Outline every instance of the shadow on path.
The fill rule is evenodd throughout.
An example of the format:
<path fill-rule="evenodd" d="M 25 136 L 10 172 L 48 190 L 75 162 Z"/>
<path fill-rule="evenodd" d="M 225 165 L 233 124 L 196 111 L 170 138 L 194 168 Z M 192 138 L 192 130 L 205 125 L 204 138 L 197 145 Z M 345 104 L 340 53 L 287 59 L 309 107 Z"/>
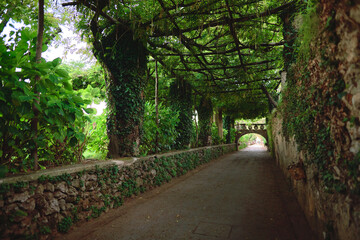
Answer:
<path fill-rule="evenodd" d="M 174 180 L 170 183 L 141 195 L 127 202 L 118 209 L 114 209 L 100 217 L 87 223 L 83 223 L 71 230 L 69 234 L 59 236 L 59 239 L 79 240 L 84 239 L 142 239 L 167 239 L 202 239 L 206 240 L 221 239 L 315 239 L 295 198 L 288 188 L 280 170 L 277 167 L 264 146 L 254 145 L 238 152 L 226 155 L 186 175 Z"/>

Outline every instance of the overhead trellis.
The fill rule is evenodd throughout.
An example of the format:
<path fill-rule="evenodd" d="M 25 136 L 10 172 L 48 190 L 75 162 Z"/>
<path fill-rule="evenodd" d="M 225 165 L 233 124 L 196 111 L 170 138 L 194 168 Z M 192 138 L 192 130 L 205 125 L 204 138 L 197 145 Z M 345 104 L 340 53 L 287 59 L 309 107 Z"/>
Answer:
<path fill-rule="evenodd" d="M 293 7 L 295 1 L 243 0 L 113 0 L 108 1 L 96 0 L 79 0 L 70 2 L 64 2 L 63 6 L 77 6 L 86 22 L 95 21 L 103 33 L 118 25 L 134 33 L 134 37 L 142 40 L 152 58 L 161 63 L 171 76 L 175 77 L 184 78 L 191 83 L 198 94 L 207 95 L 237 94 L 241 92 L 247 92 L 243 100 L 250 101 L 263 101 L 267 104 L 264 88 L 269 92 L 274 91 L 280 83 L 279 73 L 284 65 L 282 51 L 283 40 L 282 25 L 279 15 Z M 85 28 L 85 21 L 80 23 Z"/>

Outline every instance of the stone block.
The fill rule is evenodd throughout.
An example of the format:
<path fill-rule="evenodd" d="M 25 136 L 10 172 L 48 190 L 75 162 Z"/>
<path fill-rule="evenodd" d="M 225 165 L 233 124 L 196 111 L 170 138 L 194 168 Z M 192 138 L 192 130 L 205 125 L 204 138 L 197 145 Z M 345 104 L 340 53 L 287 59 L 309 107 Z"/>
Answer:
<path fill-rule="evenodd" d="M 45 189 L 47 191 L 54 192 L 55 190 L 55 188 L 53 184 L 49 182 L 47 184 L 46 182 Z"/>
<path fill-rule="evenodd" d="M 143 184 L 143 179 L 139 177 L 137 179 L 136 177 L 136 182 L 137 186 L 142 186 Z"/>
<path fill-rule="evenodd" d="M 54 194 L 54 197 L 58 199 L 65 199 L 67 196 L 68 195 L 60 191 L 56 191 Z"/>
<path fill-rule="evenodd" d="M 80 188 L 80 179 L 74 179 L 72 182 L 72 186 L 76 188 Z"/>
<path fill-rule="evenodd" d="M 55 190 L 58 190 L 62 192 L 62 193 L 66 193 L 68 188 L 67 183 L 63 182 L 59 182 L 61 183 L 56 184 Z"/>
<path fill-rule="evenodd" d="M 64 211 L 68 208 L 66 208 L 66 203 L 65 199 L 60 199 L 59 202 L 59 206 L 62 211 Z"/>
<path fill-rule="evenodd" d="M 12 204 L 6 205 L 3 210 L 4 210 L 5 214 L 7 214 L 7 215 L 14 211 L 19 210 L 18 204 L 14 203 Z"/>
<path fill-rule="evenodd" d="M 30 212 L 34 210 L 36 205 L 36 202 L 34 198 L 31 198 L 29 199 L 25 202 L 21 204 L 20 205 L 21 208 L 28 212 Z"/>
<path fill-rule="evenodd" d="M 51 200 L 55 197 L 54 196 L 52 192 L 45 192 L 43 195 L 45 196 L 46 200 L 50 201 Z"/>
<path fill-rule="evenodd" d="M 43 193 L 45 189 L 45 188 L 43 184 L 39 184 L 35 191 L 35 194 L 43 194 Z"/>
<path fill-rule="evenodd" d="M 25 202 L 28 198 L 29 200 L 30 195 L 28 191 L 26 191 L 22 193 L 16 193 L 8 197 L 8 201 L 9 203 L 18 202 Z"/>
<path fill-rule="evenodd" d="M 60 209 L 58 200 L 53 198 L 54 199 L 49 200 L 48 204 L 46 206 L 45 204 L 44 213 L 46 216 L 51 214 L 60 212 Z"/>

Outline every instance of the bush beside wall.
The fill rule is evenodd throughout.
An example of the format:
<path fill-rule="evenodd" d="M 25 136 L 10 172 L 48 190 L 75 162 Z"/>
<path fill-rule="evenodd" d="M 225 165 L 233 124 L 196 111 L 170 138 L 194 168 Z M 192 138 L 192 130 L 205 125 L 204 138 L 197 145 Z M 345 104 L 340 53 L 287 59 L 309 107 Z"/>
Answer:
<path fill-rule="evenodd" d="M 81 165 L 68 166 L 58 169 L 48 170 L 28 175 L 4 179 L 0 180 L 0 219 L 1 223 L 0 230 L 1 239 L 28 238 L 46 238 L 57 232 L 67 232 L 74 223 L 98 217 L 102 213 L 122 205 L 124 200 L 169 181 L 175 177 L 183 175 L 200 165 L 208 162 L 225 154 L 236 150 L 236 144 L 228 144 L 195 149 L 139 158 L 131 158 Z"/>

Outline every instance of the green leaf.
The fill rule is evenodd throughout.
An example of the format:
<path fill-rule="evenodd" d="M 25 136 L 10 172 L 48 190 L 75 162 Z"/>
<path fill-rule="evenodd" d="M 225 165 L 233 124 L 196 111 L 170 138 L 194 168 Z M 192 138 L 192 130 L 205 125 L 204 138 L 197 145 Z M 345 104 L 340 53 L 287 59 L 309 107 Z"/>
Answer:
<path fill-rule="evenodd" d="M 74 147 L 78 142 L 77 138 L 76 137 L 72 137 L 70 140 L 70 146 Z"/>
<path fill-rule="evenodd" d="M 4 178 L 8 172 L 8 170 L 7 166 L 0 166 L 0 178 Z M 2 152 L 3 153 L 0 149 L 0 153 L 1 155 L 0 156 L 2 156 Z"/>
<path fill-rule="evenodd" d="M 59 65 L 60 65 L 61 61 L 62 61 L 61 58 L 57 58 L 52 61 L 52 65 L 55 67 Z"/>
<path fill-rule="evenodd" d="M 69 91 L 73 90 L 72 87 L 72 86 L 69 81 L 63 81 L 64 88 Z"/>
<path fill-rule="evenodd" d="M 65 78 L 69 78 L 68 72 L 66 70 L 59 68 L 60 69 L 56 69 L 55 73 L 61 77 Z"/>
<path fill-rule="evenodd" d="M 81 133 L 76 134 L 76 138 L 80 141 L 83 142 L 85 139 L 85 135 L 84 134 L 80 132 Z"/>
<path fill-rule="evenodd" d="M 95 109 L 91 108 L 84 108 L 84 110 L 87 114 L 91 114 L 95 112 Z"/>
<path fill-rule="evenodd" d="M 29 96 L 23 95 L 25 96 L 19 96 L 18 99 L 22 102 L 27 102 L 32 100 L 33 98 L 33 96 Z"/>

